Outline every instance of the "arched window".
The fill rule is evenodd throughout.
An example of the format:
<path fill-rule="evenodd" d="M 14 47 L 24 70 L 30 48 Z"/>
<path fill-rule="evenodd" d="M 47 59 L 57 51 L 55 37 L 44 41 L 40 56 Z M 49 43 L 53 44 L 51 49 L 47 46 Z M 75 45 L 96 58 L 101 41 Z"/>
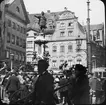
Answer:
<path fill-rule="evenodd" d="M 65 52 L 65 47 L 66 46 L 62 45 L 60 47 L 60 52 L 63 53 Z"/>
<path fill-rule="evenodd" d="M 52 48 L 52 52 L 57 52 L 57 46 L 54 45 Z"/>

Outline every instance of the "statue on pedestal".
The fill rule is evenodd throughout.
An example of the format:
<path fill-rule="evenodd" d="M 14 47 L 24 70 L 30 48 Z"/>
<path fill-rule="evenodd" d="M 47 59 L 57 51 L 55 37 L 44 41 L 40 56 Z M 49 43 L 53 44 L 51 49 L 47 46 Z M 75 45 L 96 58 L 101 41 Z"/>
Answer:
<path fill-rule="evenodd" d="M 46 22 L 47 20 L 45 16 L 43 15 L 45 14 L 42 10 L 41 15 L 42 16 L 39 16 L 33 15 L 39 19 L 39 23 L 38 23 L 40 27 L 40 31 L 43 32 L 44 32 L 44 29 L 48 27 L 46 27 Z"/>

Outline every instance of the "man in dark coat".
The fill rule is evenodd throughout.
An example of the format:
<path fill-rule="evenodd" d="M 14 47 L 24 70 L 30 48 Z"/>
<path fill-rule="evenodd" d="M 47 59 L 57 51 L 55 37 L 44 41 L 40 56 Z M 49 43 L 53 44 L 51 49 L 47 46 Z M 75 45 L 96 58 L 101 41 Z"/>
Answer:
<path fill-rule="evenodd" d="M 54 100 L 53 94 L 54 88 L 54 79 L 52 75 L 47 71 L 48 66 L 49 66 L 47 62 L 44 60 L 39 60 L 38 63 L 38 70 L 39 76 L 35 84 L 34 85 L 33 100 L 34 104 L 37 105 L 55 105 Z"/>
<path fill-rule="evenodd" d="M 89 104 L 89 99 L 90 101 L 89 96 L 89 89 L 90 91 L 88 76 L 87 78 L 86 72 L 86 68 L 83 66 L 79 64 L 76 64 L 75 69 L 75 77 L 76 75 L 75 80 L 76 80 L 74 85 L 72 89 L 72 98 L 74 105 L 79 104 L 85 104 L 83 105 L 88 104 Z"/>
<path fill-rule="evenodd" d="M 12 94 L 20 88 L 20 82 L 17 76 L 16 77 L 16 73 L 13 73 L 12 75 L 7 82 L 6 86 L 6 90 L 9 94 L 9 99 L 10 99 Z"/>

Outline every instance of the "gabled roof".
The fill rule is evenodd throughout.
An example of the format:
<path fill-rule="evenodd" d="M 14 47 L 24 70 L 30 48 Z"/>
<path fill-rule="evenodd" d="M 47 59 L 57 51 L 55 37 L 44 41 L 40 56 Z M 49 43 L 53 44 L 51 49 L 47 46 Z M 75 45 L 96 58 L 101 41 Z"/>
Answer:
<path fill-rule="evenodd" d="M 78 27 L 82 33 L 85 33 L 84 27 L 78 22 L 76 23 L 78 23 Z"/>
<path fill-rule="evenodd" d="M 26 10 L 23 0 L 20 0 L 20 2 L 22 6 L 21 7 L 22 7 L 25 17 L 25 20 L 27 22 L 27 25 L 30 21 L 29 21 L 28 13 Z M 11 2 L 8 2 L 5 4 L 5 6 L 8 11 L 9 9 L 13 4 L 15 4 L 15 3 L 17 0 L 12 0 Z M 11 10 L 10 12 L 12 12 Z M 19 0 L 18 0 L 19 1 Z"/>
<path fill-rule="evenodd" d="M 23 9 L 25 13 L 25 16 L 28 24 L 30 21 L 29 22 L 28 12 L 26 10 L 25 4 L 24 4 L 23 0 L 20 0 L 22 4 Z"/>

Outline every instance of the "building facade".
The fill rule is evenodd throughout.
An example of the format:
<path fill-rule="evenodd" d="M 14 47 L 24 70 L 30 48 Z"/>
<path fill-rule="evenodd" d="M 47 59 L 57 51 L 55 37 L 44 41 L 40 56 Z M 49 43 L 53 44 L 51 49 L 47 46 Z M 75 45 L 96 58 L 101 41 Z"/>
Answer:
<path fill-rule="evenodd" d="M 68 67 L 69 67 L 75 64 L 81 64 L 85 66 L 87 66 L 87 62 L 86 58 L 87 60 L 86 43 L 86 35 L 83 28 L 78 21 L 78 19 L 73 12 L 66 10 L 65 10 L 59 14 L 59 17 L 57 21 L 56 22 L 56 26 L 54 34 L 52 36 L 52 41 L 54 42 L 48 43 L 50 55 L 51 55 L 50 61 L 50 65 L 52 69 L 56 69 L 56 68 L 58 69 L 60 65 L 66 61 L 68 62 Z M 77 44 L 80 44 L 76 42 L 79 37 L 81 40 L 81 45 L 79 46 L 81 50 L 82 49 L 84 50 L 79 51 L 77 50 L 78 48 Z"/>
<path fill-rule="evenodd" d="M 38 37 L 38 31 L 30 27 L 30 28 L 27 29 L 27 33 L 26 46 L 26 62 L 30 62 L 32 65 L 34 61 L 33 56 L 34 58 L 34 52 L 35 52 L 37 48 L 36 49 L 37 45 L 36 47 L 34 40 L 35 41 L 37 35 Z M 38 52 L 38 51 L 37 50 L 37 52 Z"/>
<path fill-rule="evenodd" d="M 78 21 L 78 17 L 75 16 L 75 13 L 70 11 L 69 11 L 66 7 L 64 11 L 57 12 L 53 12 L 47 11 L 47 13 L 45 13 L 45 17 L 47 18 L 47 25 L 46 34 L 44 31 L 45 37 L 46 35 L 45 39 L 49 40 L 47 44 L 45 44 L 49 47 L 45 49 L 47 50 L 45 51 L 49 51 L 50 57 L 49 66 L 50 64 L 49 69 L 51 69 L 58 70 L 60 65 L 64 62 L 67 61 L 68 65 L 67 68 L 75 64 L 81 64 L 87 67 L 87 43 L 85 26 L 82 26 Z M 94 25 L 94 28 L 92 28 L 93 26 L 91 25 L 91 29 L 90 34 L 91 32 L 91 38 L 92 58 L 92 68 L 101 67 L 103 67 L 105 62 L 104 55 L 105 57 L 104 47 L 105 43 L 104 42 L 104 28 L 103 24 L 101 25 Z M 33 24 L 34 22 L 35 26 L 34 29 L 39 29 L 38 23 L 38 19 L 37 19 L 33 16 L 36 14 L 30 14 L 29 17 Z M 38 50 L 35 51 L 39 51 L 39 50 L 37 46 L 35 44 L 35 49 L 38 49 Z M 43 53 L 43 44 L 41 47 L 42 50 L 41 50 Z M 95 39 L 94 40 L 94 36 L 97 38 Z M 37 14 L 35 15 L 39 15 L 41 14 Z M 96 33 L 94 31 L 98 31 Z M 98 35 L 99 36 L 95 36 L 95 35 Z M 95 34 L 92 34 L 92 33 L 95 33 Z M 31 26 L 31 23 L 30 24 Z M 95 27 L 95 30 L 94 29 Z M 39 36 L 39 33 L 38 34 Z"/>
<path fill-rule="evenodd" d="M 27 14 L 23 0 L 15 0 L 11 3 L 8 3 L 4 5 L 4 12 L 3 10 L 4 16 L 4 31 L 2 41 L 3 39 L 3 49 L 1 53 L 0 59 L 6 62 L 8 66 L 13 66 L 13 68 L 17 68 L 20 64 L 24 64 L 26 60 L 26 33 L 27 25 L 29 22 L 28 14 Z"/>

